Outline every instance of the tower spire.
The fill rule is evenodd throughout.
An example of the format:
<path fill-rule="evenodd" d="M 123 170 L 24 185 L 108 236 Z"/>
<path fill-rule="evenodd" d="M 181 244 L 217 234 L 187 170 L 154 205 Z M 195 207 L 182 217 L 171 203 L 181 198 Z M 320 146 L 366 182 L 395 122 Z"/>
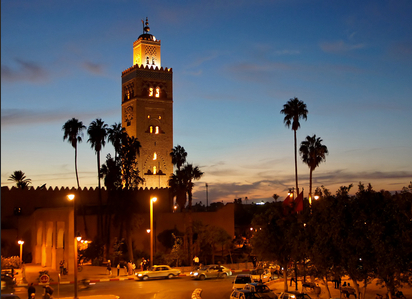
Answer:
<path fill-rule="evenodd" d="M 143 31 L 144 34 L 149 32 L 150 30 L 150 26 L 149 28 L 148 24 L 149 26 L 148 17 L 146 17 L 145 27 L 143 29 L 144 33 Z M 143 19 L 142 22 L 143 24 Z"/>

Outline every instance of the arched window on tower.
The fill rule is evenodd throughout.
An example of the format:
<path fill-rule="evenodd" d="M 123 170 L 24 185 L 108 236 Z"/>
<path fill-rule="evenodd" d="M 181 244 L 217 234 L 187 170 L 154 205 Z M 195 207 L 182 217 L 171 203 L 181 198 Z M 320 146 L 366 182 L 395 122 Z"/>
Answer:
<path fill-rule="evenodd" d="M 155 65 L 155 59 L 156 58 L 152 57 L 152 65 Z"/>
<path fill-rule="evenodd" d="M 156 126 L 155 129 L 155 134 L 159 134 L 159 126 Z"/>
<path fill-rule="evenodd" d="M 149 57 L 147 55 L 146 60 L 146 64 L 149 65 L 150 63 Z"/>
<path fill-rule="evenodd" d="M 156 175 L 157 171 L 157 170 L 156 166 L 153 166 L 153 175 Z"/>
<path fill-rule="evenodd" d="M 155 97 L 159 98 L 160 96 L 160 88 L 158 87 L 156 87 L 156 90 Z"/>

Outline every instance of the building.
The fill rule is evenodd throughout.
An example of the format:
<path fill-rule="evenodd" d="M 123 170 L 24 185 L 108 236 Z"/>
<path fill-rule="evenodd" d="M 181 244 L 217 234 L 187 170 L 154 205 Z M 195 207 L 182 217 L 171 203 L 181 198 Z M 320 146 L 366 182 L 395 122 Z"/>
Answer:
<path fill-rule="evenodd" d="M 130 191 L 129 197 L 136 201 L 139 211 L 134 218 L 141 220 L 140 227 L 133 229 L 131 238 L 135 248 L 147 252 L 150 248 L 150 240 L 146 230 L 150 227 L 149 218 L 150 200 L 153 196 L 159 198 L 154 205 L 154 235 L 156 252 L 156 238 L 162 231 L 177 229 L 184 232 L 187 224 L 184 213 L 175 213 L 173 201 L 168 185 L 169 176 L 174 172 L 170 154 L 173 148 L 173 76 L 172 69 L 162 68 L 161 63 L 160 41 L 150 34 L 147 19 L 142 33 L 133 44 L 133 66 L 122 72 L 122 125 L 130 136 L 137 137 L 142 146 L 138 163 L 140 174 L 145 180 L 145 187 Z M 74 238 L 78 233 L 92 241 L 97 234 L 97 216 L 99 208 L 99 189 L 94 188 L 80 190 L 65 188 L 34 188 L 24 189 L 1 187 L 1 233 L 2 255 L 9 256 L 18 253 L 18 239 L 24 239 L 23 260 L 58 269 L 60 260 L 73 261 L 74 255 Z M 206 225 L 214 225 L 224 228 L 230 236 L 234 236 L 234 204 L 228 204 L 225 208 L 215 212 L 205 212 L 193 213 L 193 220 L 200 221 Z M 111 205 L 111 193 L 102 187 L 101 194 L 104 210 L 109 210 L 114 216 L 115 211 L 105 208 Z M 74 232 L 74 223 L 73 202 L 68 201 L 68 195 L 73 193 L 76 197 L 78 209 L 76 218 L 77 232 Z M 113 224 L 105 232 L 111 240 L 120 235 L 118 227 Z M 72 271 L 73 262 L 68 262 L 68 269 Z"/>
<path fill-rule="evenodd" d="M 137 138 L 140 142 L 142 147 L 138 159 L 138 167 L 140 171 L 140 176 L 145 179 L 144 187 L 163 188 L 168 187 L 168 180 L 173 171 L 173 166 L 170 155 L 173 148 L 173 70 L 161 67 L 161 41 L 151 34 L 147 17 L 143 32 L 133 44 L 133 66 L 122 72 L 122 125 L 128 134 Z"/>

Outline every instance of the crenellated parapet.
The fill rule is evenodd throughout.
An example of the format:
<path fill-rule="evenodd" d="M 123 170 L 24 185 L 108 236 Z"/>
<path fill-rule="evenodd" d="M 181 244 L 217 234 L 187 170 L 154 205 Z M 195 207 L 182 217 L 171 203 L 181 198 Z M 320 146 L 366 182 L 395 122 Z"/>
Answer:
<path fill-rule="evenodd" d="M 157 71 L 161 72 L 172 73 L 173 71 L 173 69 L 164 67 L 166 68 L 161 67 L 159 68 L 156 66 L 146 65 L 140 64 L 142 65 L 136 64 L 122 72 L 122 77 L 130 72 L 137 70 L 144 70 Z"/>
<path fill-rule="evenodd" d="M 64 187 L 52 187 L 46 188 L 36 187 L 30 187 L 26 189 L 5 186 L 1 188 L 1 213 L 2 219 L 16 215 L 16 209 L 20 212 L 19 216 L 30 216 L 35 210 L 43 208 L 51 208 L 72 207 L 72 202 L 68 200 L 68 194 L 75 194 L 75 199 L 78 199 L 80 204 L 85 207 L 86 214 L 94 214 L 99 203 L 99 196 L 100 194 L 104 205 L 110 200 L 116 201 L 116 193 L 103 188 L 99 191 L 97 187 L 85 187 L 80 189 Z M 160 211 L 167 212 L 173 210 L 173 200 L 169 188 L 153 188 L 141 187 L 126 191 L 117 195 L 132 200 L 136 200 L 140 211 L 144 212 L 149 211 L 150 197 L 158 197 L 157 208 Z"/>

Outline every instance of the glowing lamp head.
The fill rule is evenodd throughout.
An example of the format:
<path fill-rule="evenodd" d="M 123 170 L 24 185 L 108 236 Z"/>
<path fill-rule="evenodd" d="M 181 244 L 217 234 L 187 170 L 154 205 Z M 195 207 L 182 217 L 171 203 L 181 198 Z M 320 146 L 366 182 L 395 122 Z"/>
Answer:
<path fill-rule="evenodd" d="M 24 243 L 24 241 L 23 240 L 19 240 L 18 243 L 18 244 L 23 245 Z"/>
<path fill-rule="evenodd" d="M 75 195 L 74 194 L 71 194 L 67 195 L 67 196 L 69 200 L 73 200 L 75 197 Z"/>
<path fill-rule="evenodd" d="M 151 230 L 149 229 L 145 230 L 148 232 L 146 233 L 150 233 Z"/>
<path fill-rule="evenodd" d="M 152 203 L 153 202 L 156 202 L 157 201 L 157 197 L 155 197 L 151 198 Z"/>

